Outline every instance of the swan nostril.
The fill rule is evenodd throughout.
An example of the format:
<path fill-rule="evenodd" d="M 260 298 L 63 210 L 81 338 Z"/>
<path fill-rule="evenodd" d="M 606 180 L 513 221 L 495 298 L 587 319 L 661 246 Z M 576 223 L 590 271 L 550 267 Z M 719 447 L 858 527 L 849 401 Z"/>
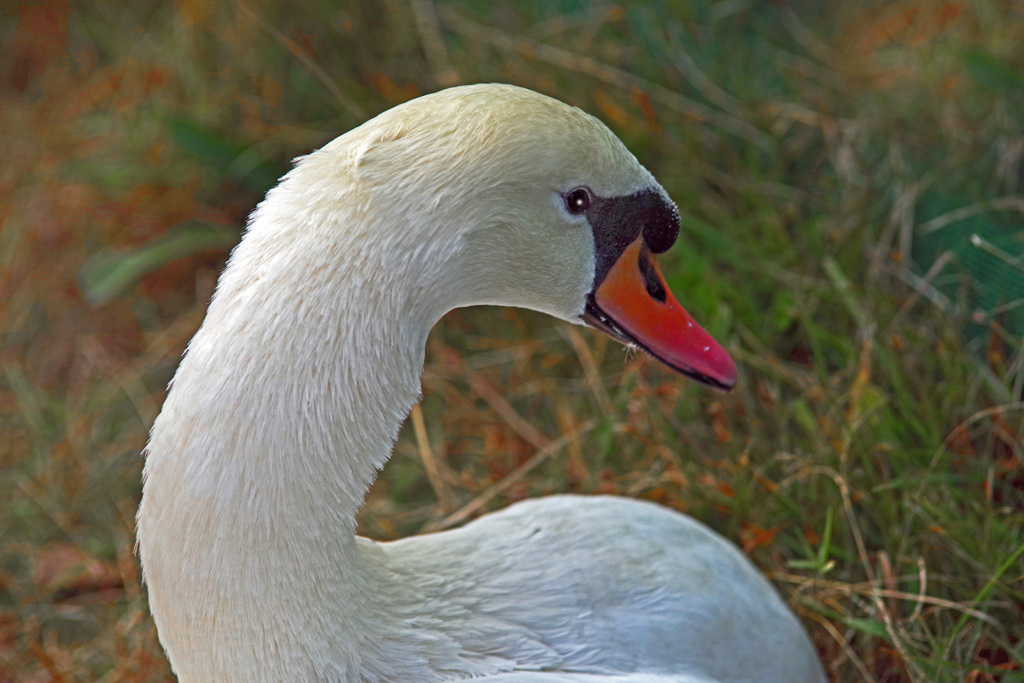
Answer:
<path fill-rule="evenodd" d="M 665 304 L 667 296 L 666 290 L 646 248 L 640 250 L 638 261 L 639 269 L 644 282 L 645 288 L 649 295 L 657 301 Z"/>

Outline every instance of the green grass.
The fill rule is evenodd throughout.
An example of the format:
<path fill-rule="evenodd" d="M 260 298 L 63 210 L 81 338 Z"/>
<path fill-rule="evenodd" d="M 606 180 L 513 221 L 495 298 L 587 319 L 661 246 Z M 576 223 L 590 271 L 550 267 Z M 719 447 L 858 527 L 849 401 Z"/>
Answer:
<path fill-rule="evenodd" d="M 364 533 L 384 539 L 448 526 L 521 498 L 565 491 L 641 496 L 690 513 L 742 545 L 800 613 L 834 681 L 1024 681 L 1024 302 L 1022 157 L 1024 144 L 1024 9 L 1011 3 L 860 3 L 660 2 L 598 5 L 580 2 L 483 2 L 341 3 L 100 3 L 0 9 L 0 189 L 0 556 L 0 681 L 168 681 L 132 549 L 143 444 L 181 350 L 198 325 L 223 259 L 252 207 L 292 159 L 404 99 L 455 83 L 503 81 L 530 87 L 582 107 L 605 120 L 663 183 L 684 212 L 681 241 L 661 262 L 677 298 L 732 352 L 740 366 L 740 385 L 725 396 L 688 383 L 601 337 L 528 312 L 470 308 L 447 316 L 430 338 L 423 399 L 368 501 L 360 522 Z"/>

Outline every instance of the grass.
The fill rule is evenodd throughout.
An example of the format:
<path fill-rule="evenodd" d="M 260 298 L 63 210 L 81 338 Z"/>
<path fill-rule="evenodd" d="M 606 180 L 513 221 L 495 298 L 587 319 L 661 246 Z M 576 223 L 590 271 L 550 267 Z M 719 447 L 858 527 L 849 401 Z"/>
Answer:
<path fill-rule="evenodd" d="M 133 515 L 139 497 L 140 451 L 183 347 L 200 322 L 219 269 L 247 214 L 290 160 L 407 98 L 456 83 L 505 80 L 578 104 L 605 120 L 664 184 L 683 210 L 683 235 L 662 264 L 679 299 L 728 347 L 740 364 L 740 385 L 727 396 L 711 393 L 596 335 L 523 311 L 472 309 L 451 313 L 430 337 L 422 401 L 361 515 L 363 532 L 382 539 L 449 526 L 521 498 L 565 491 L 644 497 L 694 515 L 736 541 L 773 580 L 804 620 L 833 681 L 1024 681 L 1024 402 L 1022 172 L 1024 149 L 1024 6 L 1007 2 L 776 3 L 691 1 L 636 3 L 415 1 L 378 3 L 53 2 L 0 8 L 0 189 L 0 649 L 0 681 L 165 681 L 171 678 L 149 618 L 133 547 Z"/>

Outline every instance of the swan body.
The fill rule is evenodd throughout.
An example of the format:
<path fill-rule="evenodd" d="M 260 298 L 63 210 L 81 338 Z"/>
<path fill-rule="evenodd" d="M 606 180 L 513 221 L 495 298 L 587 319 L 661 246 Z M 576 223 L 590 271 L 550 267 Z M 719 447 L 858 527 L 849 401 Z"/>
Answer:
<path fill-rule="evenodd" d="M 610 497 L 558 496 L 520 503 L 451 531 L 382 544 L 355 536 L 355 514 L 418 394 L 427 332 L 444 313 L 459 306 L 490 304 L 524 306 L 576 323 L 586 321 L 619 339 L 638 344 L 686 375 L 723 389 L 735 382 L 735 369 L 725 352 L 690 319 L 665 287 L 652 257 L 675 241 L 679 218 L 663 189 L 603 124 L 573 107 L 513 86 L 485 85 L 449 89 L 396 107 L 302 159 L 252 214 L 248 229 L 221 277 L 204 322 L 189 345 L 148 443 L 138 527 L 139 550 L 160 640 L 180 681 L 422 681 L 692 683 L 767 681 L 809 683 L 825 680 L 808 638 L 774 590 L 735 547 L 694 520 L 652 504 Z"/>

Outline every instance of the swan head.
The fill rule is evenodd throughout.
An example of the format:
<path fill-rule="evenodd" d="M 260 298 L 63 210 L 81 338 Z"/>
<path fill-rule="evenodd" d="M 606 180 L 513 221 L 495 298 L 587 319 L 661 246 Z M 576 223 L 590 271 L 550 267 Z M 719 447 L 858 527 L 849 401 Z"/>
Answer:
<path fill-rule="evenodd" d="M 293 173 L 324 164 L 348 169 L 351 200 L 360 207 L 362 223 L 378 223 L 374 211 L 386 211 L 394 226 L 418 245 L 443 245 L 454 258 L 439 255 L 419 265 L 420 272 L 432 272 L 432 263 L 446 263 L 444 310 L 483 303 L 536 309 L 571 322 L 588 324 L 624 343 L 640 347 L 680 373 L 719 389 L 730 389 L 736 381 L 736 366 L 722 347 L 693 320 L 669 290 L 655 260 L 675 243 L 680 229 L 677 209 L 663 188 L 602 122 L 578 109 L 532 91 L 508 85 L 487 84 L 452 88 L 397 106 L 329 144 L 322 152 L 306 158 Z M 318 178 L 331 178 L 331 170 L 321 167 Z M 436 278 L 423 288 L 440 288 Z"/>

